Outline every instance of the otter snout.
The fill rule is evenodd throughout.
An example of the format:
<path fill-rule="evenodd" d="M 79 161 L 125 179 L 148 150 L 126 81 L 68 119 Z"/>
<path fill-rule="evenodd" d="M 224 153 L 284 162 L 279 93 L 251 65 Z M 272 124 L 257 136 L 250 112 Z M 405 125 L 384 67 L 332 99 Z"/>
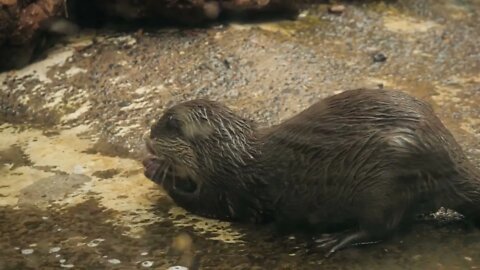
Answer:
<path fill-rule="evenodd" d="M 161 184 L 162 180 L 162 178 L 157 176 L 159 172 L 160 166 L 160 164 L 156 158 L 152 157 L 146 157 L 142 162 L 144 169 L 144 176 L 158 184 Z"/>
<path fill-rule="evenodd" d="M 144 140 L 147 151 L 150 155 L 157 156 L 158 156 L 158 154 L 153 146 L 153 144 L 151 140 L 149 138 L 145 138 Z"/>
<path fill-rule="evenodd" d="M 162 161 L 159 157 L 155 149 L 152 145 L 152 141 L 150 138 L 150 132 L 145 132 L 142 137 L 145 144 L 146 149 L 148 153 L 147 157 L 142 160 L 142 164 L 144 168 L 144 176 L 158 184 L 162 184 L 163 179 L 161 170 L 162 165 Z"/>

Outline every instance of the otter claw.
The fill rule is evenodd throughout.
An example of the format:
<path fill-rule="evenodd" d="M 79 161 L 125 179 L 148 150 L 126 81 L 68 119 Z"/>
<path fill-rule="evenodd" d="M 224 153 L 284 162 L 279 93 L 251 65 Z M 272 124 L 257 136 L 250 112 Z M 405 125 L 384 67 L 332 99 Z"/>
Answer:
<path fill-rule="evenodd" d="M 338 239 L 326 239 L 324 240 L 323 240 L 319 242 L 317 241 L 316 243 L 318 244 L 317 247 L 322 248 L 323 248 L 331 246 L 337 242 L 338 242 Z"/>
<path fill-rule="evenodd" d="M 316 247 L 319 248 L 323 249 L 332 247 L 335 244 L 339 241 L 339 239 L 338 235 L 326 235 L 321 238 L 315 240 Z"/>

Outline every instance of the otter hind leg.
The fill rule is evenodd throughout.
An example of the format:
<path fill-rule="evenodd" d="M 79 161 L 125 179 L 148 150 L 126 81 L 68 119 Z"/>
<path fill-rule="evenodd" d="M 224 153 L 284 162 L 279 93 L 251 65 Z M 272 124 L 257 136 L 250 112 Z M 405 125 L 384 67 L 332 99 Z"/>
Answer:
<path fill-rule="evenodd" d="M 375 244 L 380 242 L 385 239 L 389 238 L 400 226 L 410 220 L 409 210 L 410 206 L 408 201 L 396 200 L 391 200 L 391 198 L 382 197 L 376 200 L 370 199 L 369 204 L 364 206 L 363 211 L 359 211 L 359 226 L 357 231 L 341 233 L 333 237 L 335 241 L 328 241 L 328 248 L 330 248 L 325 257 L 329 257 L 340 250 L 354 246 L 361 246 Z"/>
<path fill-rule="evenodd" d="M 397 228 L 400 223 L 387 222 L 387 224 L 361 224 L 361 228 L 356 231 L 348 233 L 342 233 L 334 237 L 334 239 L 328 243 L 332 246 L 326 255 L 326 257 L 329 257 L 338 251 L 348 248 L 348 247 L 369 245 L 378 243 L 392 235 Z"/>

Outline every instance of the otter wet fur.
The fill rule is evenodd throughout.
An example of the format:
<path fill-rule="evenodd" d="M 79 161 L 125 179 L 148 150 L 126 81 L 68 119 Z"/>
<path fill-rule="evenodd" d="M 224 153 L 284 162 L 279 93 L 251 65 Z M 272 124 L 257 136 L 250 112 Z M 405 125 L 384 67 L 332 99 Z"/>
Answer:
<path fill-rule="evenodd" d="M 324 242 L 330 254 L 344 248 L 363 243 L 377 242 L 388 237 L 406 223 L 410 223 L 421 208 L 426 213 L 436 211 L 442 206 L 459 212 L 472 221 L 480 224 L 480 173 L 467 158 L 453 136 L 442 123 L 429 104 L 403 92 L 394 90 L 354 89 L 328 97 L 278 125 L 261 129 L 252 121 L 238 115 L 221 103 L 202 99 L 187 101 L 169 108 L 151 128 L 150 135 L 144 139 L 151 155 L 144 160 L 145 176 L 163 187 L 175 203 L 194 214 L 221 220 L 262 223 L 275 222 L 279 227 L 292 229 L 310 227 L 321 231 L 338 224 L 351 224 L 353 231 L 338 234 Z"/>

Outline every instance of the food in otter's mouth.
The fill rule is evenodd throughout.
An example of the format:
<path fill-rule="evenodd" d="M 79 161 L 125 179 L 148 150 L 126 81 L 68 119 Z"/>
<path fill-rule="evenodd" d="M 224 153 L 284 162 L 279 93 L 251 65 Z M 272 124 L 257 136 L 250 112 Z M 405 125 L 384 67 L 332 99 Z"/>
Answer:
<path fill-rule="evenodd" d="M 467 218 L 480 224 L 480 172 L 467 158 L 459 145 L 428 104 L 403 92 L 391 90 L 355 89 L 331 96 L 315 104 L 277 126 L 261 129 L 252 121 L 240 116 L 218 102 L 206 100 L 193 100 L 181 103 L 168 109 L 151 128 L 149 137 L 144 138 L 151 155 L 144 163 L 146 176 L 163 187 L 175 203 L 194 214 L 224 220 L 262 223 L 273 221 L 282 229 L 293 230 L 307 228 L 321 231 L 339 225 L 351 225 L 352 232 L 341 232 L 322 243 L 330 248 L 329 254 L 350 246 L 368 242 L 377 242 L 388 237 L 402 225 L 407 225 L 419 211 L 428 212 L 435 211 L 441 207 L 457 210 Z"/>
<path fill-rule="evenodd" d="M 144 174 L 147 178 L 151 179 L 157 184 L 161 185 L 166 177 L 174 177 L 174 187 L 185 192 L 191 193 L 196 191 L 197 187 L 196 183 L 188 178 L 184 178 L 176 177 L 172 173 L 171 169 L 169 169 L 167 163 L 161 160 L 154 156 L 149 156 L 143 160 Z"/>
<path fill-rule="evenodd" d="M 172 164 L 164 159 L 160 159 L 156 153 L 149 140 L 145 140 L 146 144 L 147 150 L 149 154 L 143 161 L 143 165 L 145 169 L 144 173 L 147 178 L 151 179 L 158 184 L 161 185 L 166 177 L 170 177 L 174 179 L 174 187 L 179 190 L 184 191 L 182 192 L 192 193 L 196 191 L 197 187 L 196 183 L 187 177 L 181 177 L 179 176 L 175 177 L 175 172 L 172 168 Z"/>

